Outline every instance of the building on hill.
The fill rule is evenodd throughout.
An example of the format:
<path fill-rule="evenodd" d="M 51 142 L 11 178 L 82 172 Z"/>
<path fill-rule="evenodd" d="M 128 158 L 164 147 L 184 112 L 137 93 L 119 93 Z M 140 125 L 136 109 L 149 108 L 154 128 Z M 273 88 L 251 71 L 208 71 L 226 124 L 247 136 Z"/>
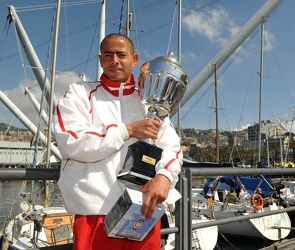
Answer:
<path fill-rule="evenodd" d="M 3 167 L 28 167 L 32 166 L 33 162 L 34 154 L 34 147 L 31 146 L 29 142 L 22 142 L 18 141 L 14 142 L 10 141 L 0 141 L 0 166 Z M 37 160 L 41 162 L 42 152 L 43 152 L 41 148 L 39 148 L 38 151 L 37 156 Z"/>

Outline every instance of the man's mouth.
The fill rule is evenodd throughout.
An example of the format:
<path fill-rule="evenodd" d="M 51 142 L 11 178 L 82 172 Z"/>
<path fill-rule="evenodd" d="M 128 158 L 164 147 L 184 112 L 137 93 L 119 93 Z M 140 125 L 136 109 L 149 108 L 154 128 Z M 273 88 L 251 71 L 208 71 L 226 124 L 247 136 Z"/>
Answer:
<path fill-rule="evenodd" d="M 115 72 L 121 71 L 121 69 L 119 68 L 111 68 L 110 71 Z"/>

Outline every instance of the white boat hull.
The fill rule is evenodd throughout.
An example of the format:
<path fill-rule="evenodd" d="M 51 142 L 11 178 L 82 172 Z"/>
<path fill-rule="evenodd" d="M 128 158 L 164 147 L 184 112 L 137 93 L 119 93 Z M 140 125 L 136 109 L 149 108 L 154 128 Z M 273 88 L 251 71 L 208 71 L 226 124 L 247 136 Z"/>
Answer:
<path fill-rule="evenodd" d="M 2 245 L 9 245 L 9 249 L 13 249 L 17 250 L 33 248 L 35 247 L 40 248 L 46 247 L 47 250 L 49 246 L 55 247 L 69 244 L 72 242 L 73 230 L 73 215 L 67 213 L 63 207 L 54 207 L 44 208 L 40 207 L 37 211 L 31 211 L 21 213 L 9 221 L 6 227 L 4 228 Z M 65 247 L 60 249 L 66 249 Z"/>
<path fill-rule="evenodd" d="M 291 222 L 289 217 L 287 213 L 283 212 L 283 208 L 279 208 L 275 203 L 256 212 L 268 211 L 273 210 L 282 209 L 282 213 L 251 219 L 243 220 L 239 222 L 235 222 L 218 225 L 218 228 L 221 233 L 228 235 L 240 237 L 257 238 L 264 238 L 269 240 L 274 241 L 280 240 L 285 238 L 290 234 L 290 229 L 276 229 L 272 227 L 279 226 L 285 228 L 291 228 Z M 224 203 L 216 200 L 213 203 L 213 209 L 212 213 L 207 205 L 207 200 L 197 191 L 194 198 L 197 202 L 198 206 L 196 207 L 201 211 L 200 213 L 206 216 L 213 215 L 215 220 L 235 218 L 238 216 L 243 216 L 255 213 L 253 207 L 249 204 L 228 204 L 226 208 Z"/>
<path fill-rule="evenodd" d="M 258 238 L 265 238 L 269 240 L 275 241 L 286 238 L 290 234 L 290 229 L 275 229 L 271 227 L 275 226 L 279 226 L 287 228 L 291 228 L 291 224 L 288 214 L 283 212 L 275 215 L 266 216 L 258 218 L 251 219 L 220 225 L 219 224 L 219 229 L 221 233 L 225 234 L 239 237 Z M 223 219 L 234 218 L 238 216 L 244 216 L 250 213 L 237 213 L 237 209 L 232 211 L 216 211 L 214 212 L 216 220 Z M 263 211 L 278 209 L 275 205 L 271 205 L 271 206 L 263 209 Z"/>

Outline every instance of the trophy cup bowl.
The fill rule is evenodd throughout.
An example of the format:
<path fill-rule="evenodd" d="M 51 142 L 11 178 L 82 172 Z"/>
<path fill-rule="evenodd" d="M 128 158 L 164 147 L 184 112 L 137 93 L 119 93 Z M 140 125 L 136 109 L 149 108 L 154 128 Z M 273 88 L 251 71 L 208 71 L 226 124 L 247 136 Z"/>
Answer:
<path fill-rule="evenodd" d="M 172 112 L 176 108 L 177 108 L 185 92 L 188 81 L 188 77 L 181 67 L 178 63 L 173 56 L 173 53 L 169 53 L 168 57 L 162 56 L 158 57 L 153 60 L 149 62 L 144 63 L 141 67 L 141 72 L 138 83 L 139 87 L 140 95 L 142 102 L 147 108 L 147 113 L 146 117 L 151 117 L 160 121 L 160 122 Z"/>
<path fill-rule="evenodd" d="M 187 75 L 175 59 L 172 52 L 167 55 L 169 56 L 160 56 L 151 61 L 144 63 L 141 67 L 138 83 L 139 91 L 141 100 L 147 111 L 146 118 L 155 119 L 161 122 L 175 109 L 177 108 L 185 92 L 189 80 Z M 162 149 L 155 146 L 155 142 L 150 138 L 145 138 L 129 146 L 126 158 L 122 169 L 118 175 L 118 178 L 137 184 L 142 185 L 155 176 L 155 165 L 161 159 Z"/>

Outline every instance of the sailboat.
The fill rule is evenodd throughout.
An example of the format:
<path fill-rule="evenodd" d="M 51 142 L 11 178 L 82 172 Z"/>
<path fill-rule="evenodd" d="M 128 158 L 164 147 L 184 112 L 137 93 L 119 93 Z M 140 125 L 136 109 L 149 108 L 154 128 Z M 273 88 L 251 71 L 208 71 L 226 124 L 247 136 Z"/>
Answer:
<path fill-rule="evenodd" d="M 290 232 L 291 222 L 289 216 L 285 211 L 276 215 L 271 215 L 253 219 L 248 219 L 237 222 L 234 222 L 222 225 L 219 225 L 219 231 L 226 235 L 238 237 L 253 238 L 260 238 L 269 240 L 274 241 L 282 240 L 288 236 Z M 256 213 L 251 204 L 250 206 L 250 202 L 246 203 L 238 204 L 225 204 L 222 200 L 221 202 L 217 197 L 214 201 L 214 210 L 210 212 L 210 213 L 214 213 L 214 218 L 218 220 L 221 219 L 242 217 L 251 214 Z M 204 204 L 204 208 L 201 209 L 201 213 L 204 215 L 208 215 L 211 208 L 206 207 L 207 202 L 201 194 L 200 192 L 196 192 L 195 196 L 198 202 Z M 262 209 L 257 212 L 265 212 L 281 209 L 274 203 L 268 207 Z M 276 226 L 281 227 L 281 229 L 276 228 Z"/>

